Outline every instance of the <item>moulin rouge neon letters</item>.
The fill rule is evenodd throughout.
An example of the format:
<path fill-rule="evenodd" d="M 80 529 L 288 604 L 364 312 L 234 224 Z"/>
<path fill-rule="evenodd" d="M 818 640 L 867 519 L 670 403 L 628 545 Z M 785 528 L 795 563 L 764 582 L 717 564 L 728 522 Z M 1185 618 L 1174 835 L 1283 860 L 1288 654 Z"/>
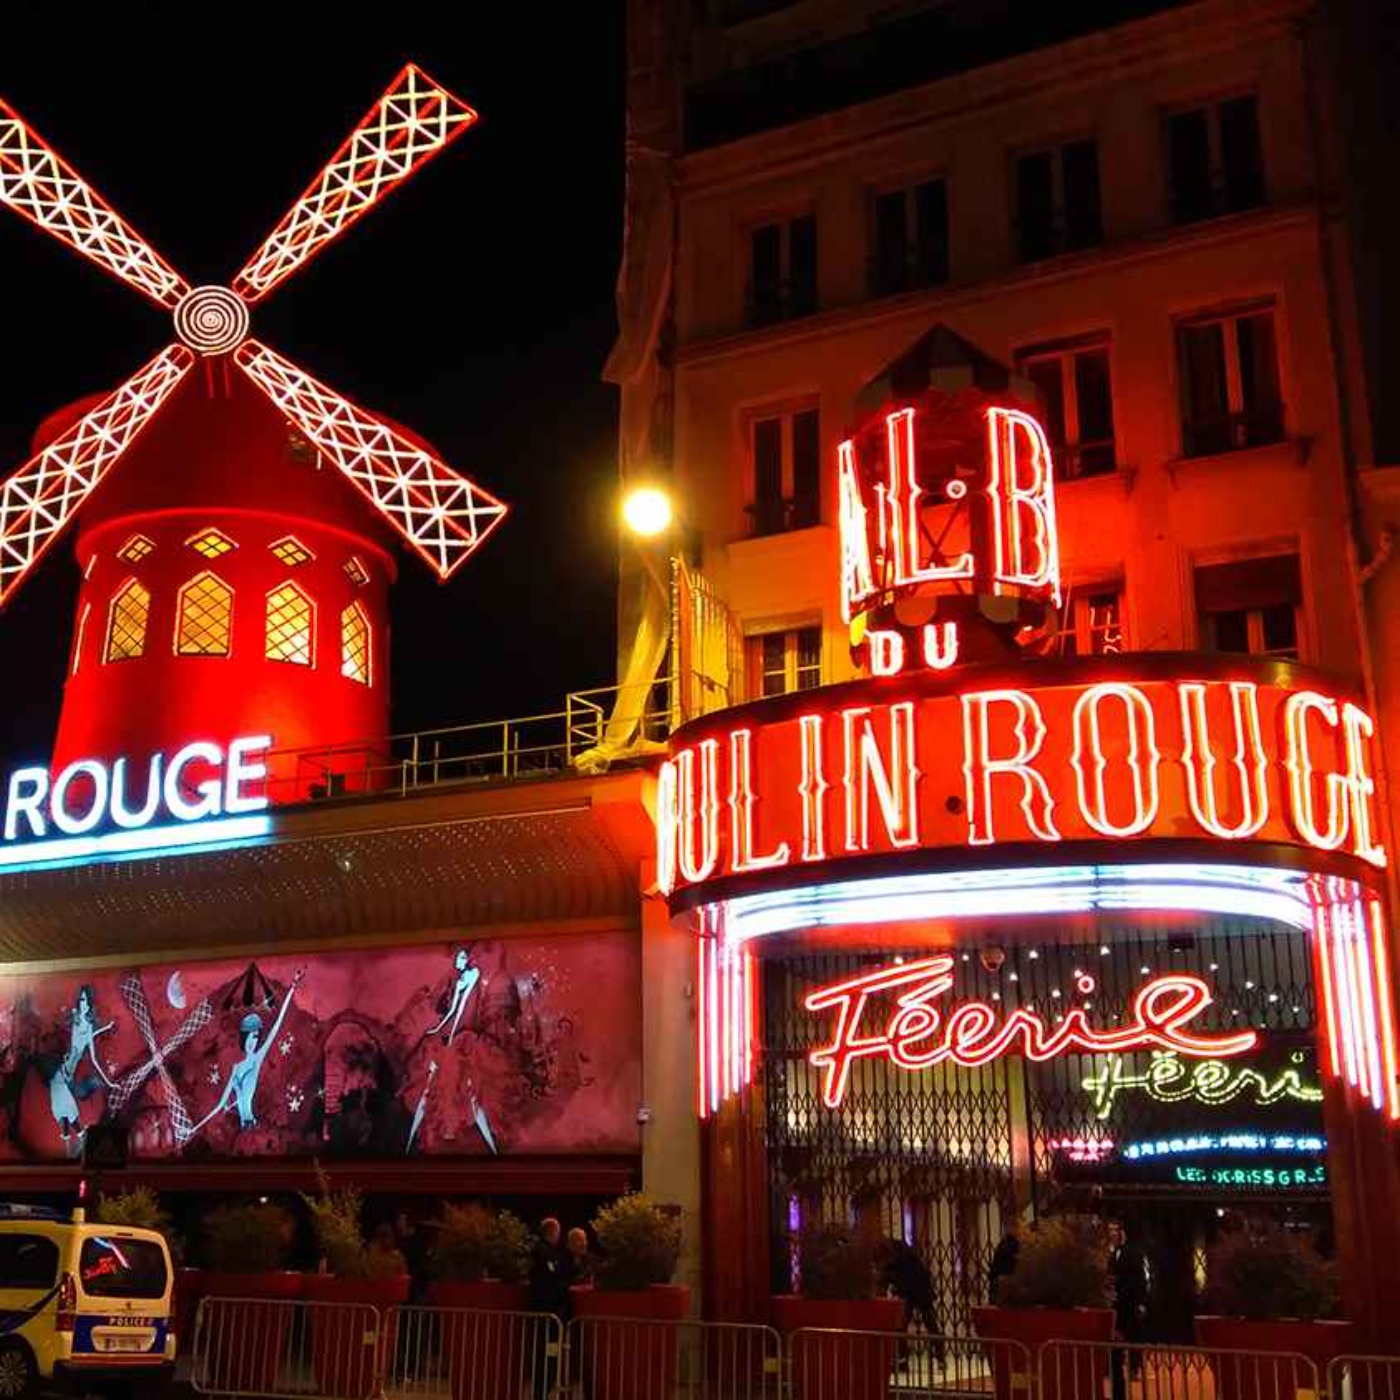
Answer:
<path fill-rule="evenodd" d="M 741 728 L 715 731 L 678 749 L 662 772 L 658 817 L 659 871 L 665 892 L 723 877 L 910 848 L 1139 839 L 1232 841 L 1259 839 L 1342 852 L 1383 867 L 1387 856 L 1376 838 L 1374 724 L 1356 704 L 1317 691 L 1255 681 L 1139 678 L 1126 659 L 1113 669 L 1126 677 L 1088 683 L 950 690 L 928 671 L 897 699 L 863 681 L 828 690 L 829 707 L 763 720 L 756 713 Z"/>
<path fill-rule="evenodd" d="M 953 988 L 954 958 L 942 953 L 820 988 L 804 999 L 808 1011 L 835 1010 L 836 1026 L 830 1041 L 809 1054 L 809 1063 L 824 1071 L 823 1098 L 829 1108 L 841 1106 L 854 1062 L 867 1058 L 886 1059 L 904 1070 L 917 1071 L 949 1060 L 963 1067 L 982 1066 L 1017 1049 L 1032 1061 L 1043 1061 L 1072 1050 L 1114 1054 L 1139 1049 L 1157 1049 L 1224 1059 L 1254 1050 L 1258 1036 L 1252 1029 L 1229 1034 L 1193 1034 L 1185 1028 L 1213 1001 L 1205 981 L 1189 974 L 1165 974 L 1144 984 L 1134 996 L 1128 1021 L 1114 1030 L 1093 1029 L 1083 1008 L 1071 1007 L 1052 1028 L 1035 1012 L 1021 1007 L 1005 1014 L 989 1003 L 972 1000 L 941 1009 L 930 1004 Z M 893 994 L 894 1004 L 873 1033 L 866 1029 L 866 1012 L 876 994 Z"/>
<path fill-rule="evenodd" d="M 129 761 L 121 757 L 109 765 L 93 759 L 75 760 L 51 779 L 48 769 L 34 767 L 15 770 L 9 778 L 3 829 L 4 843 L 42 840 L 55 833 L 78 837 L 108 826 L 131 832 L 167 818 L 183 823 L 262 811 L 269 805 L 265 793 L 248 790 L 266 777 L 264 758 L 273 741 L 269 735 L 239 737 L 225 747 L 205 740 L 189 743 L 170 756 L 154 754 L 146 766 L 144 783 L 133 783 Z"/>

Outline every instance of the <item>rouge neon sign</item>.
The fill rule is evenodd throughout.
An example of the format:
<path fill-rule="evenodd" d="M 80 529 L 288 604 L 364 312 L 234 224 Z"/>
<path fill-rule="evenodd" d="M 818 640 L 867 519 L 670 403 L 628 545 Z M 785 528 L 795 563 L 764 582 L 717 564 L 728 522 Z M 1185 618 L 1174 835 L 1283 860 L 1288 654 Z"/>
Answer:
<path fill-rule="evenodd" d="M 269 735 L 238 737 L 225 746 L 209 741 L 190 742 L 171 754 L 157 753 L 138 765 L 123 757 L 108 763 L 91 758 L 74 761 L 52 776 L 46 768 L 32 767 L 12 771 L 7 787 L 0 852 L 0 868 L 111 853 L 119 854 L 256 836 L 266 829 L 265 757 L 273 742 Z"/>
<path fill-rule="evenodd" d="M 965 1067 L 978 1067 L 1017 1051 L 1033 1061 L 1043 1061 L 1071 1051 L 1113 1054 L 1152 1049 L 1225 1060 L 1256 1048 L 1258 1035 L 1251 1029 L 1227 1034 L 1193 1033 L 1188 1027 L 1213 1001 L 1205 981 L 1189 974 L 1167 974 L 1143 983 L 1132 1000 L 1128 1020 L 1114 1028 L 1094 1028 L 1084 1010 L 1075 1006 L 1062 1014 L 1053 1026 L 1032 1010 L 1019 1007 L 1005 1014 L 988 1002 L 971 1000 L 940 1007 L 933 1004 L 953 988 L 954 958 L 942 954 L 888 967 L 818 989 L 803 999 L 808 1012 L 834 1012 L 835 1026 L 828 1042 L 809 1053 L 809 1063 L 823 1071 L 823 1100 L 832 1109 L 843 1103 L 852 1065 L 866 1058 L 882 1059 L 910 1072 L 949 1062 Z"/>
<path fill-rule="evenodd" d="M 1147 839 L 1278 842 L 1349 855 L 1379 867 L 1387 862 L 1377 831 L 1373 719 L 1361 707 L 1326 690 L 1274 680 L 1278 668 L 1257 668 L 1258 680 L 1239 679 L 1244 662 L 1226 679 L 1197 678 L 1210 665 L 1196 658 L 1182 679 L 1143 678 L 1130 658 L 1079 662 L 1018 673 L 1019 685 L 978 686 L 972 672 L 957 686 L 933 672 L 904 676 L 893 694 L 889 682 L 859 682 L 829 688 L 806 710 L 798 699 L 761 705 L 683 730 L 660 774 L 658 793 L 658 876 L 667 893 L 731 876 L 752 876 L 839 859 L 931 848 Z"/>

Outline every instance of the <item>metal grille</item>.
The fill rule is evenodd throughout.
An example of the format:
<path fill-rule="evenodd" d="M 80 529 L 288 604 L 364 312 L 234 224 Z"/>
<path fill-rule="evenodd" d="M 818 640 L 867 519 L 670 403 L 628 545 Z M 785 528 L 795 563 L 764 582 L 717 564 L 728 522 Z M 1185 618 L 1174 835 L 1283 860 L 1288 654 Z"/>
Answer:
<path fill-rule="evenodd" d="M 370 682 L 370 626 L 363 610 L 357 602 L 345 609 L 341 617 L 342 645 L 342 675 L 367 686 Z"/>
<path fill-rule="evenodd" d="M 228 585 L 211 573 L 205 572 L 182 587 L 179 596 L 176 652 L 180 655 L 223 656 L 229 654 L 233 601 L 233 591 Z"/>
<path fill-rule="evenodd" d="M 1146 980 L 1169 972 L 1194 973 L 1208 982 L 1214 1000 L 1191 1029 L 1229 1031 L 1252 1025 L 1264 1034 L 1257 1072 L 1235 1099 L 1198 1104 L 1180 1091 L 1196 1066 L 1158 1068 L 1175 1101 L 1159 1100 L 1144 1090 L 1153 1056 L 1067 1054 L 1037 1065 L 1012 1056 L 976 1070 L 945 1063 L 911 1074 L 880 1058 L 856 1061 L 842 1108 L 827 1110 L 807 1054 L 830 1035 L 830 1021 L 802 1009 L 807 992 L 929 949 L 896 945 L 871 953 L 824 953 L 764 964 L 764 1064 L 774 1287 L 792 1285 L 792 1230 L 819 1217 L 861 1220 L 916 1247 L 933 1276 L 936 1323 L 946 1333 L 970 1332 L 970 1308 L 986 1300 L 987 1268 L 996 1245 L 1019 1211 L 1118 1203 L 1147 1213 L 1163 1234 L 1179 1226 L 1189 1241 L 1215 1213 L 1215 1201 L 1237 1200 L 1251 1192 L 1210 1179 L 1179 1180 L 1173 1170 L 1072 1159 L 1067 1144 L 1152 1142 L 1199 1106 L 1199 1121 L 1230 1129 L 1259 1120 L 1263 1082 L 1289 1089 L 1263 1111 L 1271 1129 L 1293 1135 L 1322 1133 L 1313 1033 L 1314 1002 L 1306 934 L 1261 920 L 1215 920 L 1048 932 L 1038 941 L 1024 927 L 990 926 L 958 956 L 954 1000 L 982 999 L 1003 1009 L 1032 1008 L 1052 1026 L 1071 1004 L 1088 1004 L 1090 1024 L 1110 1026 L 1130 1018 L 1133 997 Z M 1325 1184 L 1290 1180 L 1285 1191 L 1261 1188 L 1252 1194 L 1278 1205 L 1324 1200 Z M 1120 1062 L 1108 1115 L 1092 1087 L 1112 1059 Z"/>
<path fill-rule="evenodd" d="M 104 659 L 108 662 L 139 658 L 143 655 L 145 636 L 150 606 L 150 593 L 138 580 L 130 579 L 114 595 L 110 608 Z"/>
<path fill-rule="evenodd" d="M 267 659 L 308 666 L 312 664 L 313 604 L 294 584 L 286 583 L 271 591 L 267 597 L 267 608 L 265 654 Z"/>

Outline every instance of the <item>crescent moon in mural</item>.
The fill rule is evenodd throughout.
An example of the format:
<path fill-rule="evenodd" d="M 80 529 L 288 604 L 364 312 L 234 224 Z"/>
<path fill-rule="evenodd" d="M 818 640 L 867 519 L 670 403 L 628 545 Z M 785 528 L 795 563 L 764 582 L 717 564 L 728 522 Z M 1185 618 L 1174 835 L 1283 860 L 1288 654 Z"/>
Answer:
<path fill-rule="evenodd" d="M 169 1004 L 176 1009 L 184 1009 L 186 1005 L 186 995 L 180 971 L 176 970 L 169 977 L 166 988 L 166 994 Z"/>

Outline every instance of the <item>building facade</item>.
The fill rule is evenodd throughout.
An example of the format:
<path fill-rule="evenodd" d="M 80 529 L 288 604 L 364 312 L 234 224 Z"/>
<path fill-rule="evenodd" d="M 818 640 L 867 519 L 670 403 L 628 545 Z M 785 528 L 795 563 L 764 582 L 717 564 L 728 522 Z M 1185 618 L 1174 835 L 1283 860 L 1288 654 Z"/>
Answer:
<path fill-rule="evenodd" d="M 1134 1219 L 1155 1239 L 1183 1321 L 1220 1211 L 1246 1208 L 1336 1234 L 1355 1315 L 1374 1318 L 1397 1201 L 1393 1131 L 1339 1088 L 1317 921 L 1259 917 L 1263 905 L 1158 893 L 1068 905 L 1047 894 L 1045 830 L 1024 830 L 998 870 L 1033 872 L 1039 903 L 991 882 L 980 901 L 826 908 L 823 898 L 884 842 L 877 875 L 986 870 L 990 835 L 935 835 L 929 775 L 963 744 L 956 715 L 923 717 L 990 674 L 999 686 L 1158 681 L 1344 690 L 1376 723 L 1375 864 L 1349 871 L 1376 901 L 1392 900 L 1385 738 L 1399 718 L 1389 676 L 1391 467 L 1359 323 L 1343 68 L 1357 16 L 1288 3 L 1146 5 L 1032 18 L 1018 6 L 809 4 L 632 7 L 628 224 L 620 341 L 609 372 L 622 385 L 623 477 L 670 480 L 684 528 L 677 543 L 731 617 L 733 638 L 672 746 L 671 909 L 697 935 L 722 998 L 720 1061 L 708 1063 L 700 1011 L 707 1299 L 720 1316 L 758 1315 L 765 1295 L 792 1286 L 790 1234 L 816 1215 L 864 1217 L 919 1249 L 934 1273 L 948 1330 L 961 1330 L 985 1292 L 989 1256 L 1012 1219 L 1076 1200 Z M 848 497 L 867 437 L 908 407 L 925 417 L 970 386 L 1034 414 L 1053 459 L 1060 576 L 1055 621 L 1015 668 L 900 671 L 851 611 L 852 509 L 881 524 L 871 548 L 887 602 L 958 560 L 959 506 L 937 505 L 929 456 L 910 471 L 909 532 L 922 540 L 891 589 L 898 446 L 889 438 L 887 487 Z M 833 1095 L 817 1075 L 833 987 L 934 953 L 954 958 L 955 992 L 1059 1021 L 1077 986 L 1097 988 L 1081 1005 L 1124 1017 L 1144 977 L 1195 975 L 1211 986 L 1218 1028 L 1253 1026 L 1261 1047 L 1227 1113 L 1206 1093 L 1149 1084 L 1156 1055 L 945 1060 L 917 1075 L 863 1058 Z M 783 823 L 776 794 L 845 775 L 847 803 L 897 799 L 899 685 L 912 697 L 910 798 L 925 826 L 831 849 L 810 850 L 817 805 Z M 1275 846 L 1239 814 L 1197 833 L 1228 838 L 1262 868 L 1328 866 Z M 1165 794 L 1172 830 L 1092 819 L 1074 859 L 1125 860 L 1114 838 L 1188 834 Z M 1167 844 L 1152 849 L 1190 883 L 1220 851 Z M 879 731 L 855 760 L 829 734 L 859 710 Z M 625 555 L 623 621 L 646 612 L 647 578 Z M 946 799 L 959 822 L 975 796 L 972 776 Z M 1057 736 L 1049 700 L 1037 711 L 1068 758 L 1073 725 Z M 678 646 L 689 636 L 688 592 L 677 615 Z M 887 786 L 867 794 L 870 754 Z M 806 750 L 792 723 L 826 734 Z"/>

